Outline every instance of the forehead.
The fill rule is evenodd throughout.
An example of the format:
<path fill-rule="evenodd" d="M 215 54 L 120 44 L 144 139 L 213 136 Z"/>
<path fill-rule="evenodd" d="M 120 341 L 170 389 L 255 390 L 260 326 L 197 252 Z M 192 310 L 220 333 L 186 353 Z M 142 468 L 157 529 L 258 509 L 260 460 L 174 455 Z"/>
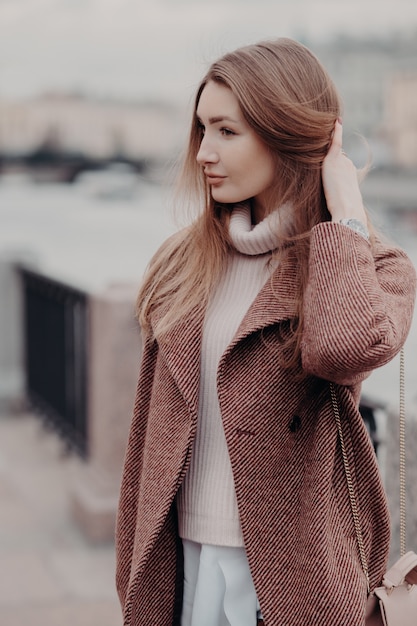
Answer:
<path fill-rule="evenodd" d="M 196 111 L 197 116 L 201 119 L 216 117 L 230 117 L 234 118 L 238 121 L 242 120 L 242 115 L 238 100 L 230 88 L 220 83 L 213 81 L 208 81 L 201 94 Z"/>

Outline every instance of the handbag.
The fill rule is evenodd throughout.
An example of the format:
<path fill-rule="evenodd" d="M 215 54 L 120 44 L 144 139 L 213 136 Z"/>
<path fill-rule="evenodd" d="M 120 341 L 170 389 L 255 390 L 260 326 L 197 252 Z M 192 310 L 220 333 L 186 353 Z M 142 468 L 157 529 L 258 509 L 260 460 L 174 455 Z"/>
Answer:
<path fill-rule="evenodd" d="M 330 382 L 330 390 L 333 410 L 337 426 L 349 496 L 360 560 L 366 578 L 368 589 L 368 597 L 365 626 L 417 626 L 417 553 L 410 551 L 406 553 L 406 516 L 405 435 L 404 350 L 400 352 L 400 408 L 399 412 L 400 432 L 400 547 L 401 558 L 387 570 L 380 585 L 371 592 L 370 587 L 368 567 L 361 526 L 359 511 L 345 445 L 335 385 Z"/>

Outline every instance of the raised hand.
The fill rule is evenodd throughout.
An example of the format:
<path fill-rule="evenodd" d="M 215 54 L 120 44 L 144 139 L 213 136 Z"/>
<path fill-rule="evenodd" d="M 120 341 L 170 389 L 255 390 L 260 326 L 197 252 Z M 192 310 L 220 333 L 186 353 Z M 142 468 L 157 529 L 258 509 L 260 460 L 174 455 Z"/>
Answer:
<path fill-rule="evenodd" d="M 359 186 L 357 170 L 355 166 L 342 150 L 343 128 L 341 122 L 337 119 L 335 126 L 331 144 L 322 166 L 322 181 L 328 209 L 332 217 L 332 221 L 337 222 L 344 218 L 355 218 L 366 224 L 367 219 Z"/>

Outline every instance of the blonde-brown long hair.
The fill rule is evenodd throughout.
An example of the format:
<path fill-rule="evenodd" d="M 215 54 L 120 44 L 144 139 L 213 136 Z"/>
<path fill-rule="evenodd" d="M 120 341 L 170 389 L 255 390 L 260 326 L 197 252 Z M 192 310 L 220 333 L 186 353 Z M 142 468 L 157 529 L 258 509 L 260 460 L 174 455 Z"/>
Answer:
<path fill-rule="evenodd" d="M 283 245 L 276 253 L 280 258 L 290 250 L 296 255 L 300 278 L 297 300 L 298 318 L 293 320 L 292 331 L 286 339 L 286 366 L 298 365 L 303 318 L 303 295 L 308 273 L 309 232 L 315 224 L 331 219 L 326 204 L 321 181 L 321 166 L 329 147 L 335 121 L 340 115 L 340 101 L 334 85 L 327 72 L 311 51 L 292 39 L 282 38 L 240 48 L 227 54 L 212 64 L 197 91 L 188 145 L 178 179 L 178 185 L 183 201 L 195 207 L 198 213 L 191 225 L 170 238 L 152 259 L 138 296 L 137 313 L 142 329 L 159 340 L 175 323 L 191 314 L 203 313 L 211 290 L 221 272 L 229 246 L 227 225 L 231 207 L 213 201 L 201 167 L 196 160 L 202 136 L 196 112 L 201 94 L 208 81 L 215 81 L 230 88 L 238 101 L 244 118 L 274 155 L 277 173 L 276 182 L 267 211 L 271 211 L 289 201 L 292 205 L 292 245 Z"/>

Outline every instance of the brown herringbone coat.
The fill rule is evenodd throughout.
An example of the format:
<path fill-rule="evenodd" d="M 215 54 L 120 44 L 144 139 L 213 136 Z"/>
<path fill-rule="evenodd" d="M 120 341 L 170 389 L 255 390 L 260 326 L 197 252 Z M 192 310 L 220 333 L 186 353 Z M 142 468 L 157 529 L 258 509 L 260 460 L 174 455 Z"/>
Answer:
<path fill-rule="evenodd" d="M 295 313 L 290 298 L 297 280 L 297 268 L 288 261 L 263 288 L 245 316 L 235 338 L 221 358 L 218 369 L 218 395 L 232 465 L 241 522 L 248 558 L 266 626 L 358 626 L 364 624 L 366 585 L 359 561 L 351 512 L 327 380 L 336 382 L 360 509 L 371 583 L 375 587 L 385 570 L 389 544 L 389 517 L 374 454 L 357 408 L 361 381 L 375 368 L 389 361 L 400 349 L 410 328 L 415 292 L 415 272 L 406 255 L 398 249 L 377 243 L 372 250 L 361 236 L 340 225 L 322 223 L 312 230 L 309 281 L 305 299 L 305 322 L 302 349 L 302 364 L 307 377 L 297 380 L 292 373 L 277 366 L 278 337 Z M 202 319 L 186 319 L 174 327 L 161 346 L 151 340 L 145 345 L 122 483 L 117 529 L 117 583 L 126 626 L 170 626 L 177 624 L 181 601 L 181 545 L 176 532 L 175 496 L 190 460 L 198 410 L 199 364 Z"/>

